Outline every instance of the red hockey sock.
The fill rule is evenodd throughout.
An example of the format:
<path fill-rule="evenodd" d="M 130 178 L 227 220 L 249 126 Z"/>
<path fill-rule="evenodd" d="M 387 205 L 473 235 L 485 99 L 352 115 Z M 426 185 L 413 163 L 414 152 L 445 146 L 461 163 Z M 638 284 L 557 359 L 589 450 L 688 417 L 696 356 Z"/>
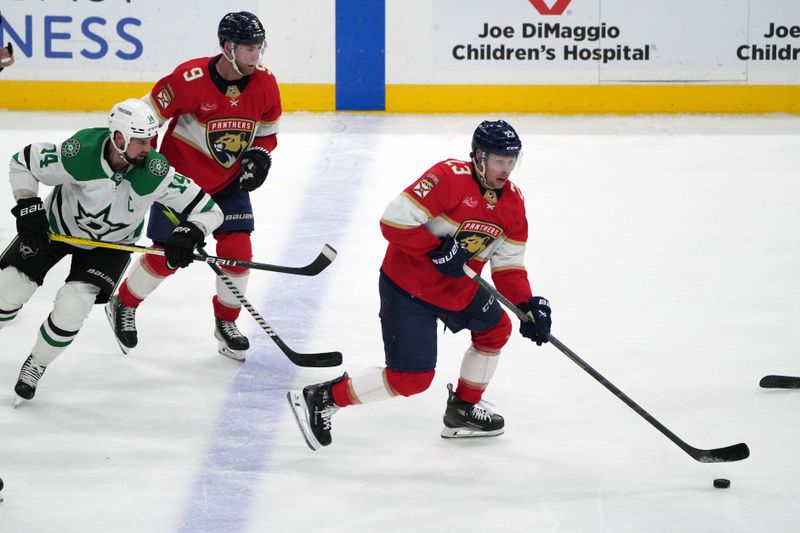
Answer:
<path fill-rule="evenodd" d="M 125 280 L 119 288 L 118 293 L 119 298 L 123 305 L 134 308 L 138 307 L 143 300 L 136 297 L 131 293 L 127 286 L 127 280 Z"/>
<path fill-rule="evenodd" d="M 460 379 L 459 379 L 455 393 L 458 398 L 466 402 L 475 404 L 481 400 L 484 390 L 472 387 Z"/>
<path fill-rule="evenodd" d="M 215 317 L 227 322 L 235 322 L 239 315 L 241 310 L 241 307 L 232 308 L 222 304 L 219 300 L 218 296 L 215 295 L 212 299 L 212 303 Z"/>
<path fill-rule="evenodd" d="M 349 376 L 344 379 L 333 386 L 332 390 L 332 394 L 334 402 L 337 406 L 342 407 L 353 405 L 355 403 L 352 398 L 350 392 L 350 378 Z"/>

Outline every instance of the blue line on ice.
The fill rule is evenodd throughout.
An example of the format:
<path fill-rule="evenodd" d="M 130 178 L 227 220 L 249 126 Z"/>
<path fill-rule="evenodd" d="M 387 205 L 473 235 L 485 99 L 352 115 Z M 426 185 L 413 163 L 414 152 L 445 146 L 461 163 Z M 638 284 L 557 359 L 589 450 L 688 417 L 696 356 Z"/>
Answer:
<path fill-rule="evenodd" d="M 249 520 L 256 488 L 269 461 L 273 437 L 284 420 L 290 415 L 285 400 L 285 392 L 293 386 L 297 370 L 243 310 L 239 322 L 252 341 L 247 361 L 236 374 L 220 412 L 215 433 L 210 443 L 177 529 L 181 533 L 208 531 L 231 533 L 245 531 Z M 336 247 L 343 238 L 352 209 L 356 204 L 360 169 L 354 167 L 354 157 L 347 157 L 349 144 L 338 131 L 324 145 L 326 149 L 317 162 L 307 188 L 297 187 L 288 193 L 305 195 L 294 218 L 285 227 L 292 231 L 285 250 L 269 261 L 289 264 L 302 264 L 314 257 L 325 241 Z M 249 295 L 255 307 L 295 351 L 326 351 L 338 348 L 334 346 L 307 346 L 308 335 L 330 272 L 324 272 L 315 278 L 282 276 L 268 295 Z M 262 201 L 261 205 L 254 205 L 257 216 L 268 217 L 268 201 Z M 265 196 L 283 194 L 278 190 L 256 191 Z M 343 183 L 347 184 L 347 198 L 343 200 Z M 266 237 L 257 230 L 253 239 Z M 305 446 L 298 433 L 297 446 Z"/>

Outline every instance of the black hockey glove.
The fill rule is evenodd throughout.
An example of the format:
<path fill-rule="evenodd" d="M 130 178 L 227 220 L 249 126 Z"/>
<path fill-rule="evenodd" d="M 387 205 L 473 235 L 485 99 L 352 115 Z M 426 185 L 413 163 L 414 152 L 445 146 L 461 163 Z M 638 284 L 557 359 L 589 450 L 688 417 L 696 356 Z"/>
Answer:
<path fill-rule="evenodd" d="M 539 296 L 534 296 L 526 302 L 520 303 L 517 307 L 530 316 L 533 320 L 520 322 L 520 332 L 523 336 L 532 340 L 539 346 L 548 342 L 551 326 L 551 311 L 548 300 Z"/>
<path fill-rule="evenodd" d="M 435 250 L 427 253 L 431 260 L 439 271 L 446 275 L 458 278 L 465 275 L 463 269 L 469 258 L 469 253 L 453 236 L 449 236 L 442 240 L 441 246 Z"/>
<path fill-rule="evenodd" d="M 49 225 L 45 209 L 41 199 L 37 197 L 19 199 L 16 206 L 11 209 L 11 213 L 16 217 L 16 226 L 20 241 L 25 245 L 36 250 L 46 247 L 49 243 L 48 233 Z"/>
<path fill-rule="evenodd" d="M 265 149 L 258 147 L 254 147 L 244 153 L 241 160 L 242 171 L 239 176 L 240 185 L 242 189 L 249 192 L 253 191 L 262 185 L 266 179 L 271 165 L 271 154 Z"/>
<path fill-rule="evenodd" d="M 189 222 L 183 222 L 175 228 L 166 243 L 165 248 L 165 254 L 167 259 L 168 267 L 173 268 L 183 268 L 189 265 L 193 260 L 193 256 L 196 246 L 204 246 L 204 232 L 197 226 Z"/>

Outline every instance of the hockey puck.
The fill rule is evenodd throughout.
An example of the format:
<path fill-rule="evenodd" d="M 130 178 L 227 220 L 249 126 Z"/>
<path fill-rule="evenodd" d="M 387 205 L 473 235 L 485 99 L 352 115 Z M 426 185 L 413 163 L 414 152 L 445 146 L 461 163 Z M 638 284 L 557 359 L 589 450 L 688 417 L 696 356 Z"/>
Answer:
<path fill-rule="evenodd" d="M 730 480 L 728 479 L 722 478 L 718 478 L 713 480 L 713 486 L 716 488 L 724 489 L 730 487 Z"/>
<path fill-rule="evenodd" d="M 4 483 L 1 477 L 0 480 L 0 491 L 2 491 L 4 487 Z"/>

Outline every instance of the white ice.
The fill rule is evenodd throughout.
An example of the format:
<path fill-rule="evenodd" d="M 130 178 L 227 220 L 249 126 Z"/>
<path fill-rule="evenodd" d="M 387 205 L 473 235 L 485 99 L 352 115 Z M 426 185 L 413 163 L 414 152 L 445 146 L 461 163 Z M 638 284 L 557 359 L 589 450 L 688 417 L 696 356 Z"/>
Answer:
<path fill-rule="evenodd" d="M 315 453 L 305 447 L 284 399 L 287 390 L 383 363 L 376 277 L 385 246 L 377 224 L 386 204 L 432 164 L 447 157 L 465 158 L 478 116 L 405 116 L 374 114 L 286 114 L 270 180 L 253 195 L 257 214 L 254 253 L 257 261 L 297 265 L 310 261 L 327 241 L 340 253 L 329 269 L 313 279 L 253 271 L 247 296 L 287 343 L 298 351 L 343 351 L 343 368 L 307 369 L 294 367 L 244 311 L 239 321 L 254 345 L 244 365 L 218 356 L 212 333 L 213 272 L 197 263 L 167 281 L 138 311 L 140 346 L 125 357 L 119 352 L 101 308 L 96 306 L 75 342 L 48 368 L 34 400 L 12 409 L 13 384 L 67 271 L 67 261 L 57 266 L 15 321 L 0 330 L 0 475 L 5 481 L 0 523 L 2 533 L 301 532 L 795 532 L 800 514 L 800 391 L 766 391 L 756 385 L 763 374 L 800 374 L 800 117 L 578 117 L 506 116 L 524 139 L 524 163 L 511 177 L 525 192 L 530 226 L 526 261 L 535 292 L 552 300 L 555 335 L 676 434 L 696 448 L 715 448 L 746 441 L 753 456 L 738 463 L 698 464 L 552 346 L 537 347 L 514 332 L 486 397 L 507 420 L 506 435 L 493 439 L 453 442 L 439 438 L 447 382 L 455 381 L 468 335 L 440 335 L 438 372 L 431 388 L 417 397 L 343 409 L 333 418 L 333 444 Z M 1 112 L 0 162 L 32 141 L 60 141 L 79 128 L 105 124 L 103 114 Z M 16 234 L 8 185 L 0 198 L 0 239 L 4 247 Z M 713 489 L 713 478 L 730 478 L 731 489 Z"/>

